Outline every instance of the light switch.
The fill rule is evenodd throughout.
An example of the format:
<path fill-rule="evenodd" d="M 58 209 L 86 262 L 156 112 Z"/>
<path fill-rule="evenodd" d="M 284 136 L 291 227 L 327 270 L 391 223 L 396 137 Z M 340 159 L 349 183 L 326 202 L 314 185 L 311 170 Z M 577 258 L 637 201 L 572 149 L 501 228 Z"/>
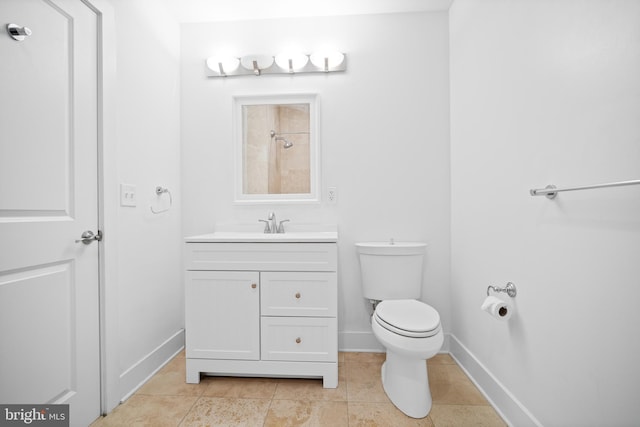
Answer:
<path fill-rule="evenodd" d="M 136 186 L 129 184 L 120 184 L 120 205 L 127 207 L 134 207 L 137 205 Z"/>

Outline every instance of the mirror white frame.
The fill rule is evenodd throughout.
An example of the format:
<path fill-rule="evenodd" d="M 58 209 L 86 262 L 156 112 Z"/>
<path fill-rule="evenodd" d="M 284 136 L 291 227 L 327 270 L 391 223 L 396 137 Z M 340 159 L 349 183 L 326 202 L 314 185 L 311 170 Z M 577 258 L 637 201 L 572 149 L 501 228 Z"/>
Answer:
<path fill-rule="evenodd" d="M 234 202 L 244 204 L 283 203 L 319 203 L 320 163 L 320 144 L 318 120 L 318 94 L 302 94 L 247 95 L 233 96 L 233 129 L 235 174 L 234 181 Z M 244 192 L 245 151 L 244 147 L 246 123 L 244 121 L 243 107 L 254 105 L 286 105 L 289 104 L 309 104 L 309 110 L 309 193 L 249 194 Z"/>

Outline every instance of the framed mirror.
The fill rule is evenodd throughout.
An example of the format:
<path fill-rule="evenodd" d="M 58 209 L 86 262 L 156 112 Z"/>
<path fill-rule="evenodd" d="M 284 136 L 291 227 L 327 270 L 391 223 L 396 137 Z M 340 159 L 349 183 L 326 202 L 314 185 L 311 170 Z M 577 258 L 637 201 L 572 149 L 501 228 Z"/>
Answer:
<path fill-rule="evenodd" d="M 234 96 L 234 153 L 236 165 L 235 170 L 235 200 L 242 203 L 305 202 L 318 202 L 319 168 L 319 144 L 317 120 L 317 96 L 313 94 L 292 94 L 294 95 Z"/>

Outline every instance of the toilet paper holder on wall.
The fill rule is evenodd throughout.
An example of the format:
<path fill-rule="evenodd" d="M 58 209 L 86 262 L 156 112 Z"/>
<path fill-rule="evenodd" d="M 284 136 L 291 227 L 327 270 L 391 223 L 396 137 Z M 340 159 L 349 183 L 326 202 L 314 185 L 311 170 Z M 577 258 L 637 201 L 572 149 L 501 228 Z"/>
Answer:
<path fill-rule="evenodd" d="M 490 294 L 490 290 L 493 290 L 495 292 L 503 292 L 507 293 L 508 297 L 515 298 L 517 294 L 517 290 L 515 284 L 511 282 L 508 282 L 505 286 L 504 288 L 494 287 L 496 286 L 490 285 L 488 286 L 487 291 L 487 296 L 491 295 Z"/>

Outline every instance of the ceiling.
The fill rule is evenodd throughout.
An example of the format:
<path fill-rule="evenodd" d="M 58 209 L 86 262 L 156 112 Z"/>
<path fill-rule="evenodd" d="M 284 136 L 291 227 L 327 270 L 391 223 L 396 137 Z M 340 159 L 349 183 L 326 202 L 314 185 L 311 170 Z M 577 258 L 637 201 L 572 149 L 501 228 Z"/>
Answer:
<path fill-rule="evenodd" d="M 446 11 L 454 0 L 161 0 L 166 6 L 169 12 L 181 23 L 243 20 L 293 17 L 326 16 L 364 14 L 391 13 L 426 11 Z"/>

